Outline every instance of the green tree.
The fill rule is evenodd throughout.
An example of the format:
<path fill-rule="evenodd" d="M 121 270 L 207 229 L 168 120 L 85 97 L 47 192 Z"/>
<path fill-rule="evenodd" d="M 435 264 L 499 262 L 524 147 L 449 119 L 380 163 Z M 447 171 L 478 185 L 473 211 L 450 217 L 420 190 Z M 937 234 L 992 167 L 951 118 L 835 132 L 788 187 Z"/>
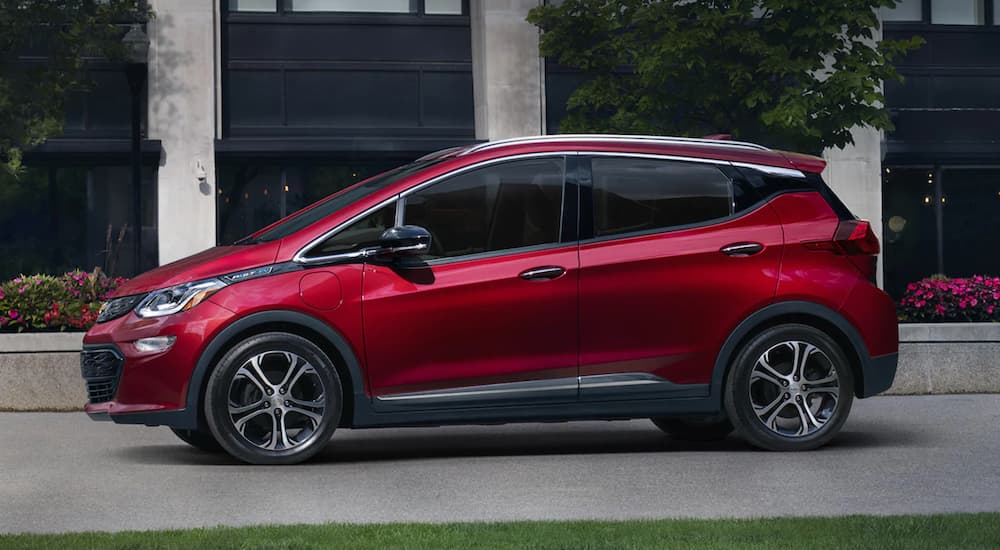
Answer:
<path fill-rule="evenodd" d="M 119 58 L 124 54 L 120 39 L 125 31 L 121 23 L 131 21 L 137 14 L 148 15 L 141 0 L 0 0 L 0 166 L 15 174 L 20 167 L 23 151 L 41 143 L 47 138 L 62 133 L 66 95 L 70 90 L 85 90 L 88 85 L 85 67 L 88 58 Z"/>
<path fill-rule="evenodd" d="M 921 38 L 876 42 L 877 8 L 894 6 L 897 0 L 696 0 L 674 1 L 644 0 L 567 0 L 561 4 L 540 6 L 531 11 L 527 20 L 542 29 L 540 51 L 562 65 L 581 70 L 588 78 L 570 97 L 561 130 L 698 136 L 717 133 L 808 151 L 852 143 L 850 129 L 857 125 L 892 130 L 879 82 L 901 79 L 890 62 L 901 54 L 922 44 Z"/>

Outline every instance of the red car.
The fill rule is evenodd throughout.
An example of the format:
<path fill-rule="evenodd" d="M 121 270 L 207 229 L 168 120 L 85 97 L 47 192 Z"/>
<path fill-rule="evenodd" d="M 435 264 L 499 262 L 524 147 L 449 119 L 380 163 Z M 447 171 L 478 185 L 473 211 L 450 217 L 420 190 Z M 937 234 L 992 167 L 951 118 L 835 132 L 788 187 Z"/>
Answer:
<path fill-rule="evenodd" d="M 691 439 L 721 438 L 735 428 L 751 445 L 768 450 L 807 450 L 828 443 L 843 425 L 853 401 L 889 389 L 896 371 L 898 338 L 894 303 L 874 283 L 879 245 L 868 222 L 856 219 L 820 178 L 823 160 L 740 142 L 639 136 L 562 135 L 499 141 L 441 151 L 348 188 L 228 246 L 216 247 L 133 278 L 104 306 L 97 324 L 86 334 L 81 362 L 89 394 L 88 415 L 119 423 L 169 426 L 182 440 L 202 449 L 222 449 L 246 463 L 296 463 L 320 452 L 336 428 L 571 420 L 650 418 L 672 436 Z"/>

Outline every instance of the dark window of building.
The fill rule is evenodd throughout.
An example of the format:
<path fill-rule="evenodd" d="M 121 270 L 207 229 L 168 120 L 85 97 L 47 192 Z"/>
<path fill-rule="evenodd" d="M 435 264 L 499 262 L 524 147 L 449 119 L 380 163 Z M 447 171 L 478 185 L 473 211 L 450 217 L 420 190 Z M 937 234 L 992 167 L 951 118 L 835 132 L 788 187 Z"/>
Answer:
<path fill-rule="evenodd" d="M 286 10 L 294 12 L 352 12 L 375 13 L 416 13 L 418 6 L 416 0 L 286 0 Z"/>
<path fill-rule="evenodd" d="M 1000 256 L 992 252 L 1000 249 L 1000 222 L 995 213 L 1000 204 L 1000 167 L 988 168 L 956 167 L 887 167 L 883 176 L 883 218 L 885 224 L 883 242 L 885 265 L 885 289 L 896 298 L 900 298 L 908 284 L 938 273 L 951 277 L 1000 274 Z"/>
<path fill-rule="evenodd" d="M 564 162 L 560 157 L 509 162 L 483 168 L 455 176 L 405 197 L 405 223 L 426 228 L 432 235 L 431 257 L 452 257 L 555 243 L 560 241 Z"/>
<path fill-rule="evenodd" d="M 934 168 L 913 168 L 891 167 L 885 169 L 883 176 L 883 219 L 885 224 L 882 241 L 884 263 L 884 288 L 896 298 L 900 297 L 907 284 L 939 272 L 938 261 L 937 209 L 935 203 L 937 199 Z"/>
<path fill-rule="evenodd" d="M 146 167 L 143 180 L 142 243 L 140 266 L 136 268 L 134 259 L 133 190 L 128 166 L 59 167 L 36 166 L 25 169 L 16 177 L 0 171 L 0 258 L 0 280 L 21 274 L 43 273 L 56 274 L 78 268 L 89 270 L 99 267 L 112 276 L 131 276 L 157 265 L 156 170 Z"/>
<path fill-rule="evenodd" d="M 983 25 L 990 24 L 989 17 L 990 8 L 995 14 L 997 8 L 1000 4 L 1000 0 L 900 0 L 894 8 L 881 8 L 882 19 L 887 22 L 921 23 L 928 23 L 946 25 Z M 996 15 L 992 18 L 996 21 Z"/>
<path fill-rule="evenodd" d="M 936 24 L 965 25 L 985 25 L 985 11 L 984 0 L 931 0 L 931 23 Z"/>
<path fill-rule="evenodd" d="M 700 223 L 728 216 L 732 213 L 733 195 L 730 179 L 716 167 L 705 164 L 635 158 L 608 158 L 596 157 L 591 160 L 593 174 L 594 236 L 604 236 L 663 229 Z"/>
<path fill-rule="evenodd" d="M 426 14 L 431 15 L 462 15 L 463 11 L 463 0 L 424 0 L 424 9 Z"/>
<path fill-rule="evenodd" d="M 281 0 L 229 0 L 229 6 L 231 11 L 252 12 L 275 12 L 277 9 L 277 3 Z"/>
<path fill-rule="evenodd" d="M 217 239 L 220 244 L 232 243 L 319 200 L 360 181 L 400 165 L 401 161 L 360 162 L 333 165 L 301 164 L 222 164 L 219 169 L 217 208 Z"/>
<path fill-rule="evenodd" d="M 923 19 L 922 0 L 900 0 L 894 8 L 882 8 L 882 18 L 886 21 L 903 21 L 918 22 Z"/>
<path fill-rule="evenodd" d="M 67 94 L 63 134 L 72 137 L 126 137 L 130 135 L 131 122 L 129 105 L 131 100 L 126 77 L 123 70 L 91 70 L 88 74 L 88 81 L 86 89 L 72 91 Z"/>
<path fill-rule="evenodd" d="M 393 202 L 366 216 L 338 232 L 310 251 L 309 257 L 319 257 L 357 250 L 378 245 L 382 233 L 395 225 L 396 204 Z"/>
<path fill-rule="evenodd" d="M 303 13 L 358 13 L 381 14 L 415 14 L 419 12 L 420 4 L 417 0 L 229 0 L 229 11 L 252 13 L 275 13 L 279 11 Z M 424 0 L 424 15 L 464 15 L 464 0 Z"/>
<path fill-rule="evenodd" d="M 1000 275 L 1000 219 L 996 216 L 1000 205 L 1000 168 L 982 169 L 946 167 L 942 171 L 942 193 L 940 205 L 942 215 L 944 272 L 949 276 L 962 277 L 978 274 L 987 275 Z"/>

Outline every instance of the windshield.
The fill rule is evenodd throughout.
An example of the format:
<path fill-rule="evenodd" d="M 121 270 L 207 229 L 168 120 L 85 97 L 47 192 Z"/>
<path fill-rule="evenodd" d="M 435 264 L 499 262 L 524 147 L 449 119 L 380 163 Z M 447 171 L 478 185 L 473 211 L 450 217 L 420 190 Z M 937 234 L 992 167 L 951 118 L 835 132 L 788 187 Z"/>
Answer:
<path fill-rule="evenodd" d="M 372 194 L 389 185 L 441 161 L 441 157 L 420 159 L 409 164 L 388 171 L 367 180 L 330 197 L 323 199 L 313 207 L 308 207 L 285 218 L 272 227 L 252 238 L 247 236 L 234 244 L 255 244 L 282 239 L 326 217 L 347 206 Z"/>

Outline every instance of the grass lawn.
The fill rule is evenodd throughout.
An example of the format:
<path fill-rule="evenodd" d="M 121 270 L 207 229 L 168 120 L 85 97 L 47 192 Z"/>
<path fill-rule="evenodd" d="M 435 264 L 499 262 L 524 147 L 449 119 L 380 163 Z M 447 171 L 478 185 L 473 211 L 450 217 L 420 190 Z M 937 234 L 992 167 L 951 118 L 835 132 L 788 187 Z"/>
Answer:
<path fill-rule="evenodd" d="M 181 549 L 200 548 L 254 550 L 259 549 L 445 549 L 513 548 L 522 549 L 662 549 L 666 548 L 747 549 L 807 549 L 842 548 L 903 549 L 1000 548 L 1000 514 L 957 514 L 953 515 L 880 517 L 858 516 L 835 518 L 789 518 L 746 520 L 695 520 L 532 522 L 493 523 L 261 526 L 241 528 L 221 528 L 167 531 L 46 535 L 0 535 L 0 548 L 7 550 L 30 549 Z"/>

